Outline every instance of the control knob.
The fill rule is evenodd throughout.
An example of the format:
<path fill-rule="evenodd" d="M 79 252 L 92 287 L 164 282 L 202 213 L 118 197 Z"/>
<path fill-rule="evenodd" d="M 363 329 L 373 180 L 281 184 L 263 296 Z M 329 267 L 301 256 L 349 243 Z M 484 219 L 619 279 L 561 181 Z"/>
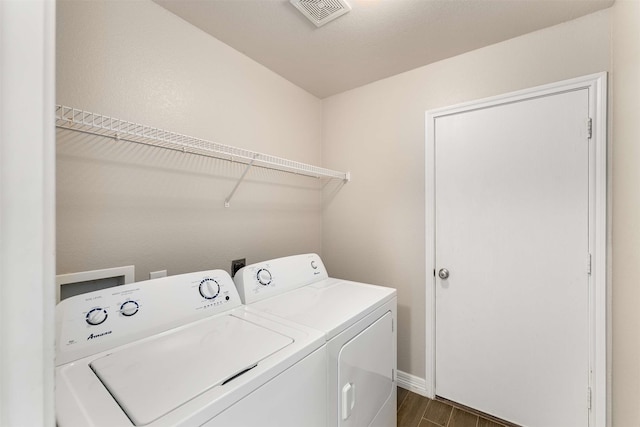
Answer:
<path fill-rule="evenodd" d="M 257 279 L 260 284 L 265 286 L 270 284 L 272 280 L 272 276 L 270 272 L 266 269 L 260 269 L 257 273 Z"/>
<path fill-rule="evenodd" d="M 205 278 L 200 282 L 199 289 L 200 294 L 206 299 L 214 299 L 219 295 L 220 291 L 220 287 L 217 281 L 213 279 L 209 278 Z"/>
<path fill-rule="evenodd" d="M 139 309 L 139 305 L 137 302 L 129 300 L 125 302 L 121 305 L 120 310 L 121 314 L 125 316 L 132 316 L 137 313 Z"/>
<path fill-rule="evenodd" d="M 102 323 L 107 319 L 108 315 L 106 310 L 100 307 L 97 307 L 90 310 L 86 315 L 86 322 L 90 325 L 98 325 Z"/>

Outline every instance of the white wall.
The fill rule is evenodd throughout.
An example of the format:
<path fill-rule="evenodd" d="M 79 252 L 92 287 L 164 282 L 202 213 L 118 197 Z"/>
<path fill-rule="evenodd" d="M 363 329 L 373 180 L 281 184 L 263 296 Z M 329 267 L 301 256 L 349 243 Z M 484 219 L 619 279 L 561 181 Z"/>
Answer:
<path fill-rule="evenodd" d="M 640 1 L 617 0 L 612 10 L 612 104 L 610 109 L 613 135 L 612 141 L 613 235 L 612 261 L 613 271 L 613 425 L 620 427 L 640 425 L 640 339 L 640 222 L 640 129 L 638 122 L 640 115 Z"/>
<path fill-rule="evenodd" d="M 610 11 L 605 10 L 566 23 L 432 64 L 325 99 L 323 125 L 323 160 L 326 167 L 351 170 L 353 181 L 338 192 L 327 189 L 323 218 L 323 258 L 329 271 L 335 276 L 396 287 L 398 291 L 399 318 L 398 337 L 398 369 L 421 378 L 425 377 L 425 277 L 433 273 L 425 271 L 425 207 L 424 114 L 427 110 L 602 71 L 608 71 L 610 64 Z"/>
<path fill-rule="evenodd" d="M 62 273 L 132 264 L 136 265 L 136 280 L 147 279 L 149 272 L 168 268 L 170 274 L 213 268 L 230 269 L 230 260 L 245 257 L 249 263 L 273 257 L 321 250 L 321 184 L 315 179 L 259 169 L 250 171 L 227 210 L 222 205 L 245 166 L 222 161 L 129 144 L 67 131 L 58 131 L 57 154 L 57 272 Z M 215 141 L 313 164 L 321 164 L 321 101 L 150 1 L 58 1 L 57 5 L 57 103 Z"/>

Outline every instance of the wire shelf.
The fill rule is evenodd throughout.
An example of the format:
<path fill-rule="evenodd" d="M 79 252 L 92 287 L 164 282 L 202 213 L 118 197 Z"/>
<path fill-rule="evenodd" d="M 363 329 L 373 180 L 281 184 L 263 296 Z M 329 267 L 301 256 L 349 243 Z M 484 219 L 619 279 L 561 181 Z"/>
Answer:
<path fill-rule="evenodd" d="M 147 145 L 236 162 L 292 173 L 319 178 L 340 179 L 346 182 L 350 181 L 350 172 L 340 172 L 274 156 L 209 141 L 119 119 L 61 105 L 55 105 L 56 127 L 96 135 L 108 137 L 124 141 Z"/>

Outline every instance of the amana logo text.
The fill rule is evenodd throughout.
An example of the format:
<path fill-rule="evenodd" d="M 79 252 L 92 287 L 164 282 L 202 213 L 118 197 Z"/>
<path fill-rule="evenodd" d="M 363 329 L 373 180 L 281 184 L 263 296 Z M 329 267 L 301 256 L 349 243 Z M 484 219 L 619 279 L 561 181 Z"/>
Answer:
<path fill-rule="evenodd" d="M 113 332 L 111 331 L 107 331 L 102 333 L 97 334 L 93 334 L 89 335 L 87 339 L 88 340 L 100 337 L 106 335 L 110 334 Z"/>

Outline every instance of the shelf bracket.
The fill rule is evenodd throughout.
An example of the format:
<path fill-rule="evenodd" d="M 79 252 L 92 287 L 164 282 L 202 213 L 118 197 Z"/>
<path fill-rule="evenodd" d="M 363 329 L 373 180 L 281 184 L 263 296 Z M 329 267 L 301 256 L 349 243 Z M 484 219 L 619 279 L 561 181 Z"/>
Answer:
<path fill-rule="evenodd" d="M 239 186 L 244 179 L 249 170 L 253 165 L 255 161 L 258 156 L 258 154 L 254 154 L 251 161 L 248 163 L 244 171 L 238 180 L 236 184 L 230 193 L 225 200 L 224 204 L 225 208 L 229 208 L 231 199 Z"/>

